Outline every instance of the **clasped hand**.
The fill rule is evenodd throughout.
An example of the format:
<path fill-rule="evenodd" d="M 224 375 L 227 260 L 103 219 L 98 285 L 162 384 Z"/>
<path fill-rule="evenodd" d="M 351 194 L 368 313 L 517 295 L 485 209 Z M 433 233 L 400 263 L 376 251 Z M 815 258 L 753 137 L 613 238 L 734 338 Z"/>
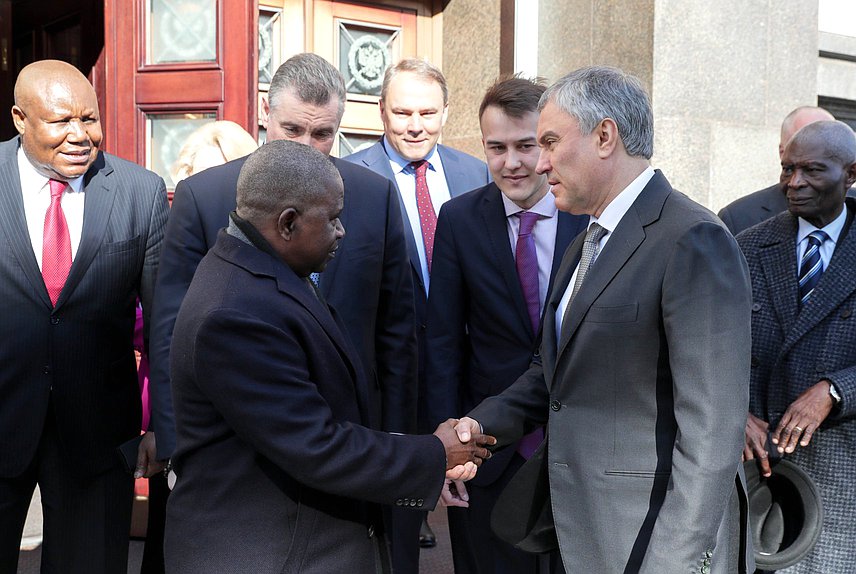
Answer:
<path fill-rule="evenodd" d="M 450 419 L 439 425 L 433 434 L 439 438 L 443 444 L 446 454 L 447 463 L 446 468 L 446 477 L 441 496 L 441 502 L 448 506 L 468 506 L 468 496 L 463 482 L 473 478 L 482 462 L 491 457 L 491 452 L 485 447 L 497 444 L 493 436 L 483 434 L 478 423 L 472 419 L 466 418 L 460 420 Z"/>

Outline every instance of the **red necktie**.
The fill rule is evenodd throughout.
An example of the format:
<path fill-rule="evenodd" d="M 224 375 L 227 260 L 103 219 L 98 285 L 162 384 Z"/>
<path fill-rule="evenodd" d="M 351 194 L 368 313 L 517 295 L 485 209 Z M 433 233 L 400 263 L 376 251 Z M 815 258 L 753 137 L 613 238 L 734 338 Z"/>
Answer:
<path fill-rule="evenodd" d="M 410 166 L 415 170 L 416 178 L 416 197 L 422 235 L 425 251 L 427 266 L 430 275 L 433 252 L 434 238 L 436 229 L 437 219 L 427 184 L 426 174 L 429 163 L 425 160 L 411 162 Z"/>
<path fill-rule="evenodd" d="M 51 202 L 45 216 L 43 239 L 42 273 L 52 304 L 56 305 L 57 300 L 67 278 L 72 262 L 70 237 L 67 222 L 61 206 L 62 195 L 67 186 L 67 183 L 51 179 L 49 182 L 51 195 Z"/>

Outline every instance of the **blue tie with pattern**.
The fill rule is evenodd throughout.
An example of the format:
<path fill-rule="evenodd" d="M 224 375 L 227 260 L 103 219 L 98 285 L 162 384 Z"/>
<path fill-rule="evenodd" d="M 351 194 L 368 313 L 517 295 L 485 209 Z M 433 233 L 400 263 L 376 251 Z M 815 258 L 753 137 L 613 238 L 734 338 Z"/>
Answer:
<path fill-rule="evenodd" d="M 829 237 L 826 233 L 820 230 L 816 230 L 807 236 L 808 246 L 800 262 L 799 283 L 799 300 L 801 305 L 806 303 L 819 281 L 823 273 L 823 266 L 820 254 L 820 246 Z"/>

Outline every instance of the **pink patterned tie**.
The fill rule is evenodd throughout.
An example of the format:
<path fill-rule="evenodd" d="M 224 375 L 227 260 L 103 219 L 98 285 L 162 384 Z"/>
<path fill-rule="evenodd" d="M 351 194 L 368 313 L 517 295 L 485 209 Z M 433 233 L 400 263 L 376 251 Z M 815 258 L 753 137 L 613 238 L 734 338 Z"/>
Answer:
<path fill-rule="evenodd" d="M 45 216 L 43 238 L 42 275 L 52 303 L 55 306 L 68 275 L 72 262 L 70 237 L 67 222 L 61 206 L 62 195 L 67 187 L 67 183 L 51 179 L 49 182 L 51 195 L 51 202 Z"/>
<path fill-rule="evenodd" d="M 432 261 L 434 240 L 436 228 L 437 219 L 427 184 L 426 174 L 429 164 L 425 159 L 409 163 L 414 170 L 416 175 L 416 197 L 422 235 L 425 252 L 428 271 L 430 275 Z"/>

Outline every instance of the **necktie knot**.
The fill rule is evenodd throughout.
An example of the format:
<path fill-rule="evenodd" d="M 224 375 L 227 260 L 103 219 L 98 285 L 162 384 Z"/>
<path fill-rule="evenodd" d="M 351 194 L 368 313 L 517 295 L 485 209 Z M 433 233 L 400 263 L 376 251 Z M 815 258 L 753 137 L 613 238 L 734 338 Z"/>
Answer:
<path fill-rule="evenodd" d="M 409 164 L 410 166 L 418 177 L 424 177 L 427 171 L 428 167 L 428 161 L 423 159 L 423 160 L 414 161 Z"/>
<path fill-rule="evenodd" d="M 802 257 L 800 263 L 798 279 L 799 301 L 801 305 L 806 303 L 818 284 L 823 273 L 823 264 L 820 252 L 820 248 L 824 241 L 830 238 L 823 230 L 815 230 L 807 236 L 807 244 L 805 252 Z"/>
<path fill-rule="evenodd" d="M 517 213 L 517 215 L 520 221 L 518 236 L 526 236 L 531 234 L 535 224 L 541 216 L 537 213 L 525 211 Z"/>
<path fill-rule="evenodd" d="M 61 199 L 61 195 L 65 190 L 68 184 L 66 182 L 50 179 L 49 182 L 51 198 L 57 198 Z"/>
<path fill-rule="evenodd" d="M 598 244 L 601 239 L 606 235 L 607 231 L 605 228 L 594 222 L 589 228 L 584 239 L 585 243 L 591 243 Z"/>
<path fill-rule="evenodd" d="M 810 244 L 819 247 L 829 238 L 825 232 L 821 230 L 816 230 L 809 234 L 807 238 Z"/>

